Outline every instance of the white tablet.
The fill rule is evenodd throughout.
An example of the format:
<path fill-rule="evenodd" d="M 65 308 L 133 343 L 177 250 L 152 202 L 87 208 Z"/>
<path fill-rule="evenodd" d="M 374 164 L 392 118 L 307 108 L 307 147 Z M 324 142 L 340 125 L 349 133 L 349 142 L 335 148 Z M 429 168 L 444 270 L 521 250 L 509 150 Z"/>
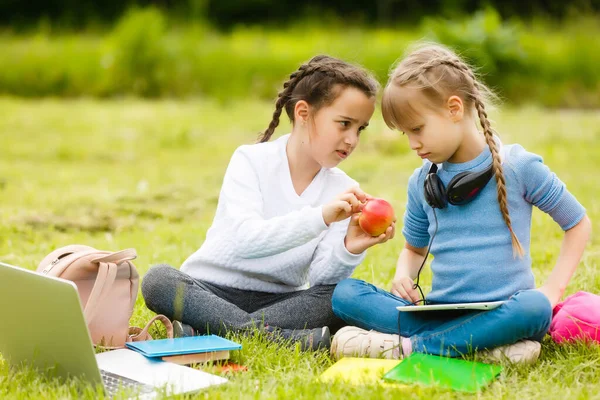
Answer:
<path fill-rule="evenodd" d="M 395 308 L 400 311 L 409 312 L 424 311 L 447 310 L 459 310 L 463 309 L 486 310 L 490 310 L 498 307 L 506 301 L 494 301 L 492 302 L 461 303 L 447 304 L 417 305 L 413 305 L 399 306 Z"/>

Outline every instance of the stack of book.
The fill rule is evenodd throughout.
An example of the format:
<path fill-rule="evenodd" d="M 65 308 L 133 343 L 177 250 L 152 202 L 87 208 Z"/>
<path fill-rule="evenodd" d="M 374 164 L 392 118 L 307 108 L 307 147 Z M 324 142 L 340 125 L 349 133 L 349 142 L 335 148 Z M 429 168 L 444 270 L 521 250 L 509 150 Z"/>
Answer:
<path fill-rule="evenodd" d="M 171 362 L 182 365 L 196 364 L 211 361 L 228 360 L 230 357 L 230 350 L 222 350 L 220 351 L 211 351 L 194 353 L 188 354 L 165 356 L 161 357 L 163 361 Z"/>
<path fill-rule="evenodd" d="M 139 352 L 147 357 L 184 365 L 200 363 L 211 361 L 226 360 L 230 358 L 230 351 L 241 349 L 241 345 L 227 339 L 214 335 L 205 335 L 203 336 L 196 336 L 179 338 L 154 340 L 138 342 L 132 342 L 126 343 L 127 347 L 131 349 Z"/>

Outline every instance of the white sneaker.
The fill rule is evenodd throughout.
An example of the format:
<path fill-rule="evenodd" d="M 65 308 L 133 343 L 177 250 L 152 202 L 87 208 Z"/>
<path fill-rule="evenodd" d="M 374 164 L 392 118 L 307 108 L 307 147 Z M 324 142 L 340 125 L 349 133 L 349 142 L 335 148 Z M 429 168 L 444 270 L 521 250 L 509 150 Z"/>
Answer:
<path fill-rule="evenodd" d="M 533 364 L 538 360 L 541 350 L 541 345 L 538 341 L 523 340 L 516 343 L 509 345 L 500 346 L 490 350 L 486 350 L 478 352 L 478 358 L 481 358 L 483 362 L 494 363 L 499 363 L 508 361 L 509 363 L 528 364 Z"/>
<path fill-rule="evenodd" d="M 345 356 L 351 357 L 383 358 L 388 359 L 400 359 L 402 352 L 400 346 L 400 339 L 399 335 L 381 333 L 373 330 L 368 331 L 357 327 L 347 326 L 338 331 L 334 336 L 331 345 L 330 354 L 335 359 L 339 359 Z"/>

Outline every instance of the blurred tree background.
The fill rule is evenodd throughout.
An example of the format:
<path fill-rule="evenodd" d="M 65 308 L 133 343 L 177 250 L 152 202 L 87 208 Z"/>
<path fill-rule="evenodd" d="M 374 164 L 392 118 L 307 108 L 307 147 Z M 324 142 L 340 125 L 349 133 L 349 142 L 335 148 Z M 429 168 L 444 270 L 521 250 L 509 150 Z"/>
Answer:
<path fill-rule="evenodd" d="M 399 23 L 413 24 L 425 16 L 432 15 L 451 17 L 474 13 L 482 8 L 493 7 L 503 19 L 516 17 L 526 19 L 542 16 L 560 20 L 581 13 L 597 13 L 600 9 L 600 0 L 590 0 L 552 1 L 548 0 L 485 0 L 355 0 L 350 2 L 345 0 L 305 0 L 301 1 L 269 0 L 107 0 L 100 1 L 88 0 L 31 0 L 27 2 L 16 0 L 1 0 L 0 5 L 0 22 L 24 29 L 44 18 L 68 28 L 84 28 L 91 24 L 102 23 L 110 23 L 119 17 L 130 8 L 154 6 L 173 16 L 203 18 L 222 29 L 227 29 L 237 24 L 255 24 L 275 26 L 281 26 L 301 18 L 313 18 L 324 14 L 380 26 L 395 26 Z"/>
<path fill-rule="evenodd" d="M 551 107 L 600 107 L 600 0 L 549 1 L 401 0 L 356 0 L 352 2 L 337 0 L 307 0 L 300 2 L 269 0 L 131 0 L 125 1 L 63 0 L 33 1 L 0 0 L 0 94 L 24 96 L 83 96 L 108 97 L 128 95 L 148 97 L 212 96 L 223 101 L 243 97 L 273 98 L 282 80 L 302 62 L 319 53 L 326 53 L 359 63 L 373 71 L 384 84 L 391 65 L 402 55 L 407 46 L 417 40 L 432 40 L 451 46 L 479 68 L 484 80 L 498 91 L 503 98 L 514 103 L 532 102 Z"/>

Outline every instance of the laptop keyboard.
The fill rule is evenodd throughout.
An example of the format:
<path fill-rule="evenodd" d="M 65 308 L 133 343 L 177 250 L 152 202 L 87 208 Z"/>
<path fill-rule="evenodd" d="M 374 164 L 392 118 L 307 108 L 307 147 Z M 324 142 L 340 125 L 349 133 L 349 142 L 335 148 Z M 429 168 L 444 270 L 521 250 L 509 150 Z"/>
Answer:
<path fill-rule="evenodd" d="M 120 390 L 130 391 L 140 394 L 146 393 L 150 393 L 154 391 L 154 387 L 116 374 L 114 374 L 104 370 L 100 370 L 101 375 L 107 394 L 111 397 L 117 394 Z"/>

